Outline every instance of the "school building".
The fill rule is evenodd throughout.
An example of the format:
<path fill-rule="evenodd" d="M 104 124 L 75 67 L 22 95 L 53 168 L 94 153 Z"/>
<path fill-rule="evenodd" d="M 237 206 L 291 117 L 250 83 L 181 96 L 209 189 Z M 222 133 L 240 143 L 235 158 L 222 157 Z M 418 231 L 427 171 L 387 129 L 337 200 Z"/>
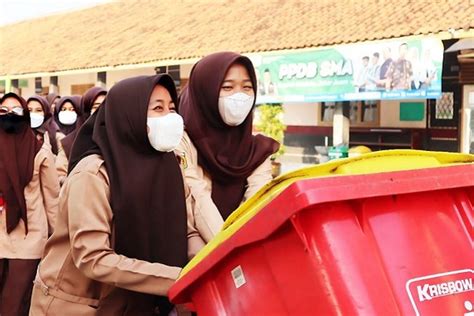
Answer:
<path fill-rule="evenodd" d="M 227 50 L 244 53 L 254 61 L 259 79 L 257 103 L 281 103 L 284 111 L 286 153 L 282 160 L 298 163 L 316 163 L 316 146 L 333 143 L 334 116 L 339 105 L 343 105 L 348 121 L 337 128 L 346 129 L 349 145 L 366 145 L 373 150 L 403 148 L 472 152 L 474 117 L 470 112 L 474 107 L 474 0 L 422 0 L 416 1 L 352 0 L 292 0 L 284 1 L 252 0 L 191 1 L 152 0 L 113 2 L 79 11 L 55 15 L 0 27 L 0 94 L 13 90 L 25 97 L 53 92 L 63 95 L 80 94 L 96 84 L 109 88 L 121 79 L 138 75 L 150 75 L 162 72 L 169 72 L 179 87 L 186 85 L 193 64 L 206 54 Z M 408 86 L 398 91 L 394 84 L 404 73 L 397 73 L 396 61 L 402 59 L 402 49 L 406 51 L 404 66 L 411 79 Z M 380 74 L 381 68 L 389 59 L 394 61 L 384 70 L 393 74 L 387 85 Z M 427 89 L 423 79 L 414 79 L 417 73 L 423 75 L 433 68 Z M 378 71 L 376 80 L 370 80 L 373 71 Z"/>

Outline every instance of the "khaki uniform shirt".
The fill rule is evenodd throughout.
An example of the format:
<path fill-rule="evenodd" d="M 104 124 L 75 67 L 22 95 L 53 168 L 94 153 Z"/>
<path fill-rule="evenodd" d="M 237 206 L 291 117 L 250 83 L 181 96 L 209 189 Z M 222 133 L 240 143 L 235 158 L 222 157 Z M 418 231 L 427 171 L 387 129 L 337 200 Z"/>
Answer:
<path fill-rule="evenodd" d="M 50 150 L 44 145 L 36 155 L 34 161 L 34 169 L 32 178 L 29 184 L 24 188 L 24 193 L 27 209 L 28 233 L 26 235 L 25 224 L 21 218 L 17 227 L 7 235 L 6 228 L 6 210 L 0 211 L 0 258 L 17 259 L 41 259 L 48 236 L 52 233 L 55 226 L 56 216 L 58 211 L 59 189 L 58 179 L 54 164 L 54 157 Z"/>
<path fill-rule="evenodd" d="M 91 155 L 81 160 L 68 177 L 62 188 L 57 228 L 47 244 L 44 258 L 40 264 L 34 286 L 30 315 L 94 315 L 101 299 L 112 286 L 149 294 L 165 296 L 179 275 L 182 268 L 130 258 L 116 253 L 113 249 L 113 214 L 110 204 L 109 180 L 102 157 L 95 155 Z M 204 245 L 196 229 L 189 228 L 193 221 L 190 207 L 188 207 L 188 250 L 190 258 Z M 187 190 L 187 204 L 191 196 Z M 69 194 L 72 189 L 75 194 Z"/>
<path fill-rule="evenodd" d="M 183 139 L 177 150 L 175 151 L 177 155 L 181 157 L 181 163 L 184 171 L 185 181 L 190 188 L 195 203 L 193 212 L 195 221 L 194 225 L 199 231 L 203 240 L 208 243 L 221 229 L 223 224 L 223 219 L 219 211 L 211 198 L 212 190 L 212 179 L 203 169 L 198 163 L 198 155 L 196 147 L 195 147 L 186 132 L 184 134 Z M 247 180 L 247 187 L 242 202 L 248 199 L 267 183 L 272 180 L 270 157 L 254 170 Z"/>

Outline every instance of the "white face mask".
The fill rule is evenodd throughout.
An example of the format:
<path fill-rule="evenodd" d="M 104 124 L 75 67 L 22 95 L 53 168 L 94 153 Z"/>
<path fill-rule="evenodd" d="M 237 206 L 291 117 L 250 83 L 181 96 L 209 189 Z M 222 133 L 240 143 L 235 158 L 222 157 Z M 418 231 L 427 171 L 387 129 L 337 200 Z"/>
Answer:
<path fill-rule="evenodd" d="M 61 111 L 58 115 L 59 120 L 62 124 L 67 125 L 71 125 L 75 123 L 77 119 L 77 115 L 76 112 L 72 111 Z"/>
<path fill-rule="evenodd" d="M 42 114 L 36 113 L 30 113 L 30 123 L 32 128 L 35 129 L 39 127 L 43 124 L 44 120 L 44 116 Z"/>
<path fill-rule="evenodd" d="M 218 103 L 219 112 L 224 122 L 228 125 L 233 126 L 237 126 L 241 124 L 246 118 L 250 112 L 252 108 L 254 101 L 254 97 L 241 92 L 239 92 L 232 95 L 219 98 L 219 105 Z"/>
<path fill-rule="evenodd" d="M 165 152 L 170 152 L 174 150 L 179 144 L 182 138 L 184 130 L 184 123 L 182 117 L 176 113 L 170 113 L 166 115 L 159 117 L 148 117 L 147 122 L 149 129 L 148 136 L 150 143 L 154 149 L 158 151 Z"/>

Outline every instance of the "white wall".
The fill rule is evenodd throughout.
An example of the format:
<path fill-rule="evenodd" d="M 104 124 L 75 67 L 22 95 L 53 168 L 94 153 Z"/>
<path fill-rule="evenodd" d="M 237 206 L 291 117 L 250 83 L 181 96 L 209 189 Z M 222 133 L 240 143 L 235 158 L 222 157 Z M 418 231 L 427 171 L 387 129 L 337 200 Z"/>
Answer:
<path fill-rule="evenodd" d="M 319 105 L 315 103 L 284 103 L 283 106 L 284 113 L 283 120 L 285 125 L 309 126 L 313 126 L 317 125 L 318 113 Z"/>
<path fill-rule="evenodd" d="M 109 89 L 116 83 L 124 79 L 137 76 L 146 75 L 152 75 L 156 74 L 156 73 L 153 67 L 150 67 L 146 68 L 142 68 L 129 70 L 125 70 L 107 71 L 106 79 L 107 83 L 106 85 L 108 90 Z"/>
<path fill-rule="evenodd" d="M 71 94 L 71 85 L 88 84 L 96 84 L 97 79 L 97 75 L 96 71 L 91 73 L 80 74 L 70 75 L 66 75 L 58 76 L 59 95 L 64 96 Z"/>
<path fill-rule="evenodd" d="M 21 80 L 28 80 L 28 87 L 25 87 L 21 88 L 21 96 L 26 99 L 35 94 L 35 79 L 33 78 L 30 78 Z"/>
<path fill-rule="evenodd" d="M 396 100 L 387 100 L 385 101 L 381 101 L 380 122 L 380 127 L 385 127 L 408 128 L 426 128 L 426 102 L 423 100 L 402 100 L 404 101 Z M 420 121 L 400 121 L 400 102 L 425 102 L 424 120 Z"/>
<path fill-rule="evenodd" d="M 46 77 L 41 77 L 42 85 L 42 87 L 49 87 L 50 85 L 50 77 L 48 76 Z"/>
<path fill-rule="evenodd" d="M 88 84 L 97 84 L 97 72 L 90 72 L 90 73 L 67 75 L 59 75 L 58 77 L 59 95 L 71 95 L 71 85 Z M 127 70 L 117 70 L 107 71 L 107 89 L 109 89 L 116 83 L 121 80 L 131 77 L 143 75 L 154 75 L 155 73 L 154 67 L 150 67 L 146 68 L 142 68 Z M 28 87 L 22 88 L 22 96 L 27 98 L 35 94 L 35 78 L 28 78 Z M 181 78 L 188 78 L 192 68 L 193 64 L 185 64 L 181 66 Z M 50 86 L 50 76 L 46 76 L 42 78 L 42 86 L 45 87 Z"/>
<path fill-rule="evenodd" d="M 192 68 L 195 65 L 193 64 L 184 64 L 180 65 L 180 77 L 183 78 L 189 78 Z"/>
<path fill-rule="evenodd" d="M 463 99 L 461 111 L 461 153 L 469 153 L 471 146 L 471 142 L 474 141 L 474 136 L 471 130 L 472 118 L 474 114 L 474 85 L 463 85 Z"/>
<path fill-rule="evenodd" d="M 35 91 L 35 78 L 29 78 L 27 79 L 20 79 L 23 80 L 28 80 L 28 87 L 24 88 L 22 88 L 22 96 L 27 99 L 28 98 L 36 94 Z M 41 77 L 42 85 L 42 87 L 49 87 L 50 85 L 50 77 L 48 76 L 44 76 L 46 77 Z"/>
<path fill-rule="evenodd" d="M 318 118 L 320 115 L 320 103 L 283 103 L 284 113 L 284 122 L 286 125 L 307 126 L 318 126 Z M 426 114 L 422 121 L 400 121 L 400 102 L 423 102 L 423 100 L 405 100 L 401 101 L 397 100 L 396 101 L 389 100 L 385 101 L 381 101 L 380 112 L 380 127 L 393 128 L 426 128 Z M 426 102 L 425 103 L 425 109 L 424 113 L 426 113 Z"/>

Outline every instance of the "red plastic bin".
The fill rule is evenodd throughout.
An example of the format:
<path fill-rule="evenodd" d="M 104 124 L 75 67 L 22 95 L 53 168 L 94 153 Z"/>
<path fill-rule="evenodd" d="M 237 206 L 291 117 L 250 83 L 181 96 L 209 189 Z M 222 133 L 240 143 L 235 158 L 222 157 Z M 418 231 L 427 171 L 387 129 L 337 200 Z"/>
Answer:
<path fill-rule="evenodd" d="M 281 192 L 233 234 L 214 249 L 178 280 L 169 293 L 172 302 L 192 304 L 198 315 L 459 315 L 470 315 L 474 301 L 473 283 L 474 253 L 473 248 L 474 164 L 466 164 L 414 170 L 320 178 L 296 181 Z"/>

